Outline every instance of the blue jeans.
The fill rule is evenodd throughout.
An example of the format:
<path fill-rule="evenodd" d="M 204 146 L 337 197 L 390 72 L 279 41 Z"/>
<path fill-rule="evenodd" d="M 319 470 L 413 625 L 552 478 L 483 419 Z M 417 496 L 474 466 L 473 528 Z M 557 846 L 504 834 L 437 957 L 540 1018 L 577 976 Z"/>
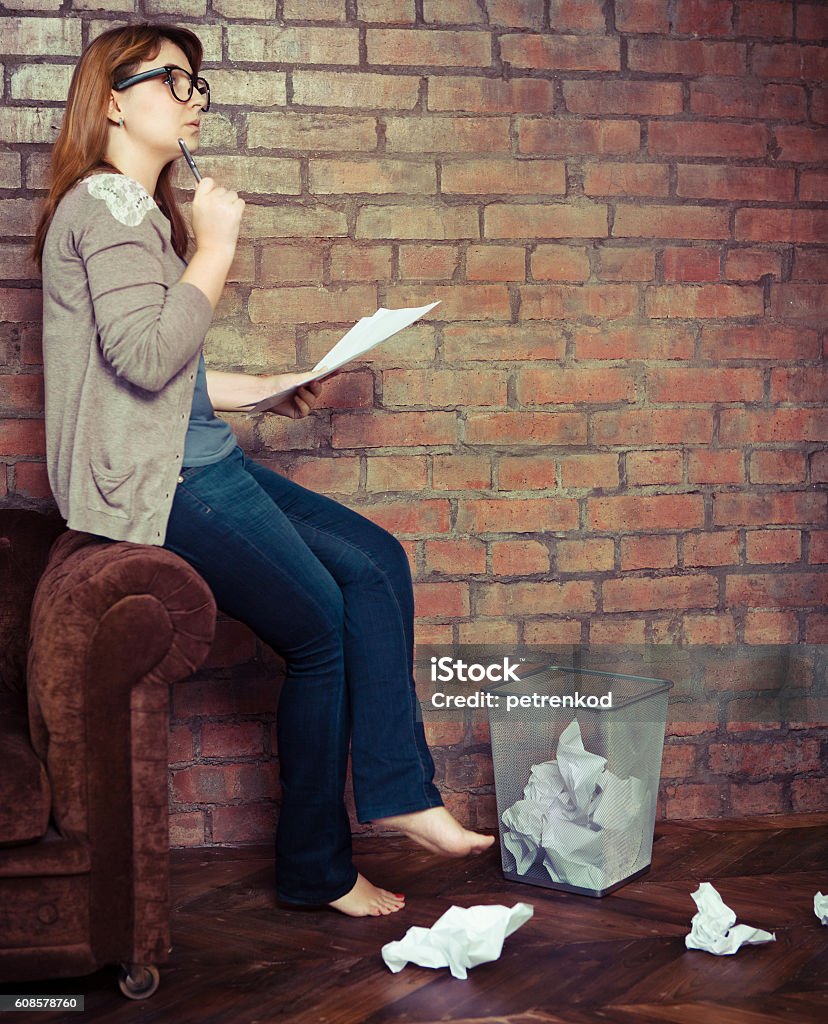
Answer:
<path fill-rule="evenodd" d="M 287 671 L 278 704 L 277 731 L 282 799 L 276 836 L 277 896 L 288 902 L 310 904 L 334 901 L 352 889 L 358 875 L 351 858 L 351 831 L 344 796 L 350 739 L 354 799 L 359 822 L 443 805 L 433 781 L 434 764 L 425 739 L 413 674 L 413 597 L 410 570 L 404 548 L 391 534 L 345 506 L 305 488 L 247 458 L 238 444 L 227 457 L 211 465 L 182 468 L 163 545 L 189 562 L 209 584 L 220 610 L 245 623 L 284 659 Z"/>

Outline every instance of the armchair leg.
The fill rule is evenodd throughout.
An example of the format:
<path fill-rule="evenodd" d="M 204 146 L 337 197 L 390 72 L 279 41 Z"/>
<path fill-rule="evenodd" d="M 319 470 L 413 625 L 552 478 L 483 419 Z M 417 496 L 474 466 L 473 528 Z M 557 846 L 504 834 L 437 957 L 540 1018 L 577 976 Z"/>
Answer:
<path fill-rule="evenodd" d="M 158 968 L 154 965 L 147 965 L 132 963 L 121 963 L 119 971 L 118 984 L 123 994 L 133 1000 L 145 1000 L 154 994 L 160 984 L 160 974 Z"/>

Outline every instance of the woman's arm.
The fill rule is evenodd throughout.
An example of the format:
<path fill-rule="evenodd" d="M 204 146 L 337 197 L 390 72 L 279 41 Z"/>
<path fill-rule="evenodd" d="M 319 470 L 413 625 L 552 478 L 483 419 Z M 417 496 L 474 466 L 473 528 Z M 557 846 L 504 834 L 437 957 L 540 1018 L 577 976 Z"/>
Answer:
<path fill-rule="evenodd" d="M 293 379 L 301 379 L 303 374 L 291 373 L 259 376 L 250 374 L 210 370 L 206 370 L 206 379 L 209 398 L 215 411 L 247 411 L 241 408 L 251 403 L 256 403 L 290 385 Z M 316 399 L 321 391 L 321 382 L 313 381 L 301 387 L 269 411 L 291 418 L 300 418 L 308 414 L 316 404 Z"/>

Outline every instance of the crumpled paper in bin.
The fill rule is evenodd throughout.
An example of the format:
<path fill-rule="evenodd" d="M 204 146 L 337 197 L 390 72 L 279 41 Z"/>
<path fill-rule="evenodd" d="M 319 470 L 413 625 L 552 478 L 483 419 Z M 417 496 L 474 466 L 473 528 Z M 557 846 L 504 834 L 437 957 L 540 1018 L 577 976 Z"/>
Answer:
<path fill-rule="evenodd" d="M 429 928 L 411 926 L 402 939 L 385 944 L 381 949 L 381 954 L 390 971 L 397 973 L 409 962 L 432 968 L 448 966 L 454 978 L 467 979 L 467 969 L 499 958 L 505 938 L 512 934 L 534 914 L 533 905 L 520 902 L 510 908 L 502 905 L 480 905 L 464 908 L 453 905 Z"/>
<path fill-rule="evenodd" d="M 523 875 L 532 867 L 542 849 L 544 866 L 552 881 L 599 890 L 630 873 L 638 859 L 651 811 L 650 794 L 644 781 L 638 777 L 621 778 L 607 769 L 607 759 L 584 749 L 578 720 L 573 720 L 560 735 L 555 760 L 532 766 L 522 798 L 502 813 L 504 846 L 514 859 L 516 872 Z"/>
<path fill-rule="evenodd" d="M 697 906 L 698 910 L 691 920 L 691 931 L 685 938 L 685 944 L 688 949 L 700 949 L 716 955 L 732 955 L 744 944 L 758 944 L 775 941 L 775 934 L 745 925 L 736 925 L 736 914 L 723 902 L 719 893 L 710 883 L 701 882 L 698 889 L 691 894 Z"/>
<path fill-rule="evenodd" d="M 823 895 L 819 890 L 814 897 L 814 911 L 816 915 L 820 920 L 822 925 L 828 925 L 828 895 Z"/>

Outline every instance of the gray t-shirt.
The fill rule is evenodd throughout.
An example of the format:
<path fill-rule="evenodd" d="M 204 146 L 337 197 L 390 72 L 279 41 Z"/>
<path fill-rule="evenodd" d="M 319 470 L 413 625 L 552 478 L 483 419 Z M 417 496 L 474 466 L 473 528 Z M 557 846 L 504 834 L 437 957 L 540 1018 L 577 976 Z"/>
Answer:
<path fill-rule="evenodd" d="M 225 457 L 235 448 L 237 441 L 235 433 L 226 421 L 216 416 L 207 390 L 205 361 L 202 350 L 200 355 L 191 412 L 185 442 L 183 461 L 183 466 L 202 466 L 219 461 Z"/>

